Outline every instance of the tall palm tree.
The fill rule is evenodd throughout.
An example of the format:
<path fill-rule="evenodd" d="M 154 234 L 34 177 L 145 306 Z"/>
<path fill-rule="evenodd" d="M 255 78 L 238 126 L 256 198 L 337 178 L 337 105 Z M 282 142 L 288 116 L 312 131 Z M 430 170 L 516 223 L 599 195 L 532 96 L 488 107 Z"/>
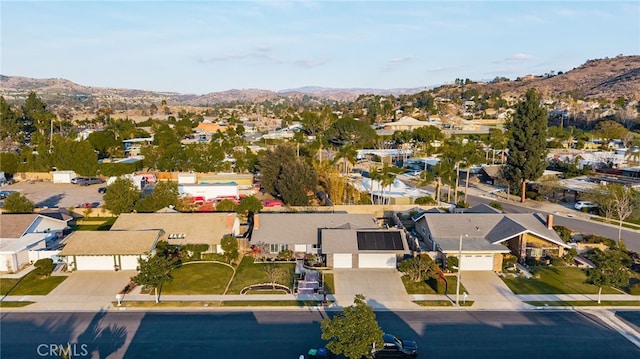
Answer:
<path fill-rule="evenodd" d="M 369 167 L 370 188 L 371 202 L 373 205 L 374 203 L 373 184 L 374 182 L 379 180 L 381 176 L 378 167 L 374 165 L 373 165 Z"/>
<path fill-rule="evenodd" d="M 455 176 L 454 199 L 454 203 L 458 203 L 458 189 L 460 173 L 460 167 L 465 157 L 465 145 L 461 142 L 453 140 L 447 142 L 446 147 L 444 151 L 443 156 L 445 156 L 455 163 Z"/>
<path fill-rule="evenodd" d="M 382 194 L 384 194 L 384 188 L 388 188 L 387 204 L 390 203 L 390 198 L 391 186 L 394 184 L 398 174 L 402 173 L 402 169 L 395 166 L 389 166 L 385 165 L 382 170 L 381 182 L 382 188 Z M 384 195 L 383 197 L 383 205 L 384 203 Z"/>
<path fill-rule="evenodd" d="M 465 187 L 464 198 L 464 202 L 468 204 L 467 199 L 469 180 L 471 169 L 471 167 L 475 165 L 483 162 L 483 158 L 482 154 L 483 150 L 482 147 L 475 144 L 469 143 L 466 147 L 466 154 L 465 158 L 466 174 Z"/>

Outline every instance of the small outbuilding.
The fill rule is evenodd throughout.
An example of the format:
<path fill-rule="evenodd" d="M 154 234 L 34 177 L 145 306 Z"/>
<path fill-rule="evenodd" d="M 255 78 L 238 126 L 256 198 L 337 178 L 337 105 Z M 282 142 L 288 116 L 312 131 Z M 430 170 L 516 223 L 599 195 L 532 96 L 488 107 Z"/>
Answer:
<path fill-rule="evenodd" d="M 53 183 L 71 183 L 72 179 L 77 177 L 77 174 L 73 171 L 69 170 L 65 170 L 63 171 L 56 171 L 52 172 L 52 179 Z"/>

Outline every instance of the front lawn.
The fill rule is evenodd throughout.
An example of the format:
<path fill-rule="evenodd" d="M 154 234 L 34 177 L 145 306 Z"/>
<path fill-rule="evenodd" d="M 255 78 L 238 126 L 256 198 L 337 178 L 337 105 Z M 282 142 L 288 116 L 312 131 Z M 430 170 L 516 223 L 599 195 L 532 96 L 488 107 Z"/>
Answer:
<path fill-rule="evenodd" d="M 412 281 L 408 276 L 405 275 L 401 277 L 406 290 L 408 294 L 415 294 L 436 295 L 438 294 L 424 281 L 416 282 Z M 457 276 L 445 276 L 447 283 L 447 294 L 456 294 L 456 290 Z M 461 282 L 460 289 L 460 294 L 467 292 Z"/>
<path fill-rule="evenodd" d="M 582 269 L 574 267 L 534 267 L 532 273 L 536 278 L 527 279 L 525 278 L 501 278 L 515 294 L 597 294 L 599 287 L 585 283 L 587 277 Z M 620 292 L 610 287 L 602 287 L 602 294 L 620 294 Z"/>
<path fill-rule="evenodd" d="M 236 274 L 233 279 L 229 288 L 228 294 L 239 294 L 242 289 L 251 285 L 270 282 L 263 268 L 266 266 L 277 266 L 285 269 L 287 275 L 282 279 L 277 281 L 277 283 L 287 286 L 291 289 L 295 273 L 295 263 L 291 262 L 286 262 L 254 263 L 254 259 L 246 255 L 236 269 Z"/>
<path fill-rule="evenodd" d="M 172 280 L 163 284 L 162 289 L 163 294 L 187 295 L 200 294 L 224 294 L 224 291 L 231 278 L 233 271 L 230 267 L 216 263 L 203 263 L 191 262 L 171 271 Z"/>
<path fill-rule="evenodd" d="M 335 290 L 334 277 L 332 273 L 323 273 L 323 282 L 324 292 L 327 294 L 335 294 Z"/>
<path fill-rule="evenodd" d="M 4 301 L 0 302 L 0 308 L 12 308 L 23 307 L 34 303 L 35 302 L 25 301 Z"/>
<path fill-rule="evenodd" d="M 46 295 L 50 292 L 66 279 L 66 276 L 51 276 L 46 278 L 42 278 L 33 271 L 29 273 L 20 279 L 0 279 L 2 295 Z"/>

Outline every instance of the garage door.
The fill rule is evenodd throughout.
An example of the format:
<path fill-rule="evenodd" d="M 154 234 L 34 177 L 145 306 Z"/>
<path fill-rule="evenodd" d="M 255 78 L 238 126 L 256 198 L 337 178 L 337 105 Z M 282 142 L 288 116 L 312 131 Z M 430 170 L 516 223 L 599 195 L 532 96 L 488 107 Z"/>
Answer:
<path fill-rule="evenodd" d="M 136 270 L 138 265 L 138 260 L 139 256 L 120 256 L 120 261 L 121 269 L 124 270 Z"/>
<path fill-rule="evenodd" d="M 353 254 L 350 253 L 346 254 L 334 254 L 333 256 L 334 262 L 333 267 L 336 268 L 352 268 L 352 255 Z"/>
<path fill-rule="evenodd" d="M 76 256 L 76 270 L 114 270 L 114 256 Z"/>
<path fill-rule="evenodd" d="M 481 254 L 479 255 L 463 255 L 461 262 L 461 270 L 470 271 L 488 271 L 493 270 L 493 254 Z"/>
<path fill-rule="evenodd" d="M 359 268 L 396 268 L 396 258 L 395 254 L 381 253 L 377 253 L 375 254 L 359 254 Z"/>

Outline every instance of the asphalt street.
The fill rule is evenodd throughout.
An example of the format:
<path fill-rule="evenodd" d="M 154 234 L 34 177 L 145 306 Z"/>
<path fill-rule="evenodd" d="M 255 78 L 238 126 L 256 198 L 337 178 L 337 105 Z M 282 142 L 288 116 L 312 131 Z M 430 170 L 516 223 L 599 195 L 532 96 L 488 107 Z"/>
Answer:
<path fill-rule="evenodd" d="M 76 313 L 54 312 L 44 313 L 6 312 L 1 315 L 1 352 L 3 358 L 24 358 L 55 357 L 48 348 L 61 343 L 74 351 L 74 358 L 280 358 L 297 358 L 312 348 L 322 347 L 320 321 L 329 314 L 315 309 L 304 310 L 181 312 L 154 312 L 114 311 L 94 313 L 86 312 Z M 417 341 L 421 358 L 629 358 L 640 357 L 640 349 L 590 314 L 568 311 L 501 312 L 488 311 L 403 311 L 376 313 L 379 324 L 386 332 Z M 628 319 L 638 324 L 639 317 L 634 314 Z"/>

